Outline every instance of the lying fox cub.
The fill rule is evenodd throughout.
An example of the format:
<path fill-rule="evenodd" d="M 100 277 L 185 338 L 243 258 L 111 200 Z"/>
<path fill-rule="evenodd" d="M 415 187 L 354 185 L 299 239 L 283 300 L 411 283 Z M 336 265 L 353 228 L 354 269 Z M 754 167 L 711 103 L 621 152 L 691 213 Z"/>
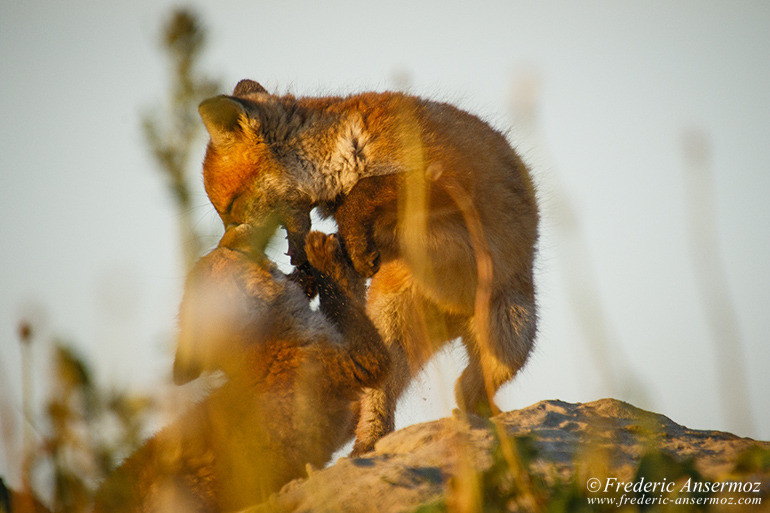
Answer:
<path fill-rule="evenodd" d="M 205 513 L 236 510 L 261 502 L 288 481 L 303 475 L 308 463 L 320 468 L 352 433 L 356 405 L 363 387 L 376 386 L 386 373 L 389 359 L 379 335 L 364 311 L 362 278 L 348 265 L 336 236 L 313 232 L 308 235 L 305 249 L 309 263 L 319 271 L 316 276 L 321 312 L 311 310 L 305 293 L 277 269 L 253 244 L 258 235 L 248 224 L 229 228 L 217 248 L 199 261 L 188 278 L 180 313 L 180 336 L 175 365 L 176 381 L 191 379 L 205 369 L 224 369 L 228 381 L 179 419 L 155 435 L 108 478 L 98 493 L 95 512 L 197 511 Z"/>

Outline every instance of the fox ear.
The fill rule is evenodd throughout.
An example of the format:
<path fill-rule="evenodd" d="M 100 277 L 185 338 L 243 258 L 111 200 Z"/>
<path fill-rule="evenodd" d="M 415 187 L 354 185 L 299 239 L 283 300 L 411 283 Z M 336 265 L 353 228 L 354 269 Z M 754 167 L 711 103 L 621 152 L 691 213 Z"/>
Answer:
<path fill-rule="evenodd" d="M 233 91 L 233 96 L 244 96 L 249 94 L 258 93 L 264 93 L 269 94 L 267 90 L 257 82 L 249 79 L 243 79 L 238 82 Z"/>
<path fill-rule="evenodd" d="M 236 136 L 238 130 L 240 130 L 239 120 L 241 116 L 248 116 L 247 112 L 242 104 L 233 98 L 221 95 L 203 101 L 199 106 L 199 113 L 210 136 L 213 144 L 216 146 L 231 142 Z"/>

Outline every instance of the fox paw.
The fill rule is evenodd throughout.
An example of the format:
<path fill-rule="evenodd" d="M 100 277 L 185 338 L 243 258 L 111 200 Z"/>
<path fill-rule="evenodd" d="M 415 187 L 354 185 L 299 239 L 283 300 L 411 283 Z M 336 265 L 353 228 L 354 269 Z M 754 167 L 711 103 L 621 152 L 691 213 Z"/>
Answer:
<path fill-rule="evenodd" d="M 365 293 L 365 280 L 355 269 L 345 249 L 342 239 L 336 234 L 326 234 L 319 232 L 310 232 L 306 238 L 305 250 L 309 264 L 323 275 L 320 279 L 326 278 L 335 282 L 347 295 L 362 299 Z"/>
<path fill-rule="evenodd" d="M 341 246 L 339 237 L 335 234 L 328 235 L 321 232 L 313 231 L 308 234 L 305 241 L 305 250 L 308 261 L 318 271 L 339 282 L 343 281 L 346 277 L 346 269 L 345 256 Z"/>

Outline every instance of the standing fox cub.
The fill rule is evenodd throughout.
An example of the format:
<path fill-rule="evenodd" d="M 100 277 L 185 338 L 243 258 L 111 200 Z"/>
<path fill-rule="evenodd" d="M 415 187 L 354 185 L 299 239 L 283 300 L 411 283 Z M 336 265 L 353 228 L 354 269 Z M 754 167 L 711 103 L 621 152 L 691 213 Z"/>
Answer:
<path fill-rule="evenodd" d="M 455 388 L 456 403 L 465 411 L 487 414 L 497 411 L 492 398 L 497 389 L 512 378 L 527 360 L 537 330 L 533 265 L 538 229 L 538 214 L 534 187 L 524 164 L 502 135 L 479 119 L 452 106 L 397 93 L 367 93 L 346 97 L 302 98 L 272 95 L 254 81 L 242 80 L 231 95 L 204 100 L 199 110 L 211 138 L 204 162 L 204 182 L 209 198 L 225 224 L 245 221 L 258 225 L 277 219 L 287 230 L 292 263 L 301 267 L 306 258 L 301 243 L 310 226 L 309 211 L 314 207 L 334 217 L 355 269 L 371 279 L 366 309 L 391 353 L 392 371 L 382 387 L 367 390 L 362 402 L 354 454 L 372 450 L 375 441 L 393 429 L 396 400 L 430 356 L 446 342 L 460 336 L 470 359 Z"/>
<path fill-rule="evenodd" d="M 225 370 L 227 382 L 171 425 L 158 433 L 108 477 L 97 496 L 95 513 L 134 513 L 154 511 L 192 511 L 204 513 L 238 510 L 261 502 L 288 481 L 303 475 L 308 463 L 321 468 L 352 433 L 356 404 L 364 387 L 375 386 L 385 376 L 389 355 L 365 311 L 362 278 L 347 264 L 338 239 L 315 232 L 308 234 L 306 256 L 316 269 L 321 312 L 311 310 L 303 290 L 276 269 L 253 245 L 253 229 L 246 225 L 228 228 L 219 246 L 196 264 L 187 282 L 180 314 L 180 336 L 174 375 L 177 380 L 193 378 L 205 367 Z"/>

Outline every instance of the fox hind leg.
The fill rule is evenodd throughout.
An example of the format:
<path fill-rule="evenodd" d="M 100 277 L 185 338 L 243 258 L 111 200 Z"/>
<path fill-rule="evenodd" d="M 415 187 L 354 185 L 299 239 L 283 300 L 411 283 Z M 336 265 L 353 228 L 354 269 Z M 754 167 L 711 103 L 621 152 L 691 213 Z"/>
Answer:
<path fill-rule="evenodd" d="M 361 401 L 360 413 L 353 455 L 358 455 L 372 450 L 376 441 L 394 429 L 394 414 L 397 401 L 409 383 L 433 354 L 446 342 L 460 335 L 460 322 L 444 313 L 423 298 L 413 287 L 410 274 L 404 263 L 393 261 L 385 264 L 372 280 L 367 305 L 369 315 L 389 350 L 391 358 L 391 370 L 388 378 L 379 388 L 366 390 Z"/>
<path fill-rule="evenodd" d="M 380 387 L 365 389 L 359 404 L 358 419 L 355 431 L 356 439 L 351 455 L 356 456 L 372 451 L 377 440 L 394 430 L 395 424 L 395 409 L 398 399 L 406 387 L 411 377 L 403 351 L 396 343 L 390 346 L 391 367 L 389 376 Z"/>

